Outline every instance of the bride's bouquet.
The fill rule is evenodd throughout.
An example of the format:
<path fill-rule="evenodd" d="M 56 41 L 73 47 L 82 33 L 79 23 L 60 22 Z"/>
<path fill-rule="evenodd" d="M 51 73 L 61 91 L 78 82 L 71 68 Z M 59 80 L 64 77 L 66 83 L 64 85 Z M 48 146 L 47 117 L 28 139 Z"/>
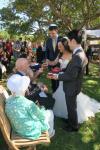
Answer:
<path fill-rule="evenodd" d="M 59 74 L 57 73 L 61 72 L 61 69 L 58 67 L 56 67 L 52 69 L 51 72 L 54 73 Z"/>
<path fill-rule="evenodd" d="M 51 70 L 52 71 L 48 73 L 47 77 L 50 79 L 54 78 L 53 77 L 61 72 L 61 69 L 58 67 L 54 67 L 56 68 L 52 68 Z"/>

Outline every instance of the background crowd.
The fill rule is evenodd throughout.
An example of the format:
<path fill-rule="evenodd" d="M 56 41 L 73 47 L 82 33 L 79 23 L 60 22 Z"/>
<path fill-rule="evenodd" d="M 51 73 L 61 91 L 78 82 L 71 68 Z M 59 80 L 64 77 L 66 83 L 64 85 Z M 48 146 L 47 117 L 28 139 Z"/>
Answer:
<path fill-rule="evenodd" d="M 26 40 L 22 40 L 22 38 L 18 38 L 20 39 L 13 41 L 15 40 L 5 40 L 1 38 L 0 41 L 0 78 L 2 78 L 2 73 L 3 73 L 9 70 L 9 69 L 11 62 L 12 59 L 17 60 L 17 59 L 23 57 L 27 57 L 28 59 L 28 57 L 33 59 L 36 58 L 37 63 L 42 63 L 45 58 L 45 48 L 41 41 L 36 43 L 35 42 L 31 42 L 31 40 L 30 39 Z"/>

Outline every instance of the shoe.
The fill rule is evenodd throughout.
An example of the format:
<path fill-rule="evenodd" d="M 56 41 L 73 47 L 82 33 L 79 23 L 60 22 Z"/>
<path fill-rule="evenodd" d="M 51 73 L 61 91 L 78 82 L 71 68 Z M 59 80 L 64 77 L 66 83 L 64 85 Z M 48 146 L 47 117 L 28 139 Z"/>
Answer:
<path fill-rule="evenodd" d="M 64 127 L 63 130 L 65 130 L 67 132 L 78 132 L 79 128 L 66 127 Z"/>

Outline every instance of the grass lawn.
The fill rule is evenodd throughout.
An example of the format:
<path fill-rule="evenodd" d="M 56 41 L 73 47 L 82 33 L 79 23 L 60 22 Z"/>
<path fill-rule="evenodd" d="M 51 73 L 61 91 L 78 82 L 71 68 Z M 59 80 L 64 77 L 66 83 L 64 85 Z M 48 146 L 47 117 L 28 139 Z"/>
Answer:
<path fill-rule="evenodd" d="M 100 150 L 100 113 L 98 113 L 95 118 L 90 119 L 89 121 L 85 122 L 82 124 L 80 129 L 78 133 L 68 133 L 62 130 L 62 128 L 64 124 L 61 119 L 57 118 L 55 118 L 55 125 L 56 133 L 54 137 L 51 141 L 51 144 L 48 146 L 44 146 L 42 145 L 37 147 L 38 150 Z M 91 64 L 90 69 L 91 70 L 89 76 L 85 76 L 84 79 L 83 88 L 83 92 L 92 97 L 93 98 L 98 99 L 96 100 L 100 101 L 100 79 L 98 75 L 99 70 L 99 66 L 95 64 Z M 4 147 L 6 146 L 5 144 L 2 136 L 0 136 L 0 150 L 6 150 L 8 149 Z M 45 77 L 45 75 L 43 75 L 40 80 L 41 80 L 45 83 L 48 84 L 50 90 L 50 83 Z M 4 85 L 4 80 L 1 84 L 3 83 Z"/>

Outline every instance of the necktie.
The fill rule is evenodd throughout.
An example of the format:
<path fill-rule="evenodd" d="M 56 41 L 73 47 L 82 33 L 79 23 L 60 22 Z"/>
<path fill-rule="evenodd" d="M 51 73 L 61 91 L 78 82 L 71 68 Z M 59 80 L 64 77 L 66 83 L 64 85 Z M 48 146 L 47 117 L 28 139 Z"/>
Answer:
<path fill-rule="evenodd" d="M 56 45 L 56 39 L 53 39 L 52 41 L 53 43 L 53 47 L 55 53 Z"/>

